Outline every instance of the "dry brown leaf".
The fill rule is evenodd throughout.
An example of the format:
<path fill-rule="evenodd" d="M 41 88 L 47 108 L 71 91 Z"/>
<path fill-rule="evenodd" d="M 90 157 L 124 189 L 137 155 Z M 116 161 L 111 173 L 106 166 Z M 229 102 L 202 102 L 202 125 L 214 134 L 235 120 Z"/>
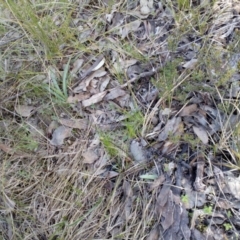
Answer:
<path fill-rule="evenodd" d="M 15 110 L 20 116 L 25 117 L 29 117 L 32 113 L 32 112 L 34 109 L 34 107 L 25 105 L 17 105 L 15 108 Z"/>
<path fill-rule="evenodd" d="M 174 135 L 178 130 L 179 129 L 181 128 L 182 122 L 181 118 L 179 117 L 173 117 L 172 119 L 168 120 L 168 121 L 162 132 L 160 133 L 158 137 L 158 141 L 165 141 L 168 137 L 168 136 L 170 133 Z"/>
<path fill-rule="evenodd" d="M 162 175 L 159 177 L 152 183 L 151 184 L 149 188 L 150 191 L 152 191 L 157 188 L 161 185 L 162 185 L 165 180 L 165 176 L 163 175 Z"/>
<path fill-rule="evenodd" d="M 123 39 L 127 36 L 130 31 L 136 31 L 139 27 L 141 23 L 141 22 L 140 20 L 137 20 L 133 21 L 127 24 L 123 27 L 122 34 L 122 39 Z"/>
<path fill-rule="evenodd" d="M 105 90 L 104 92 L 98 93 L 94 95 L 88 99 L 87 100 L 83 100 L 82 103 L 83 107 L 87 107 L 99 102 L 102 101 L 107 92 Z"/>
<path fill-rule="evenodd" d="M 4 144 L 0 143 L 0 149 L 6 153 L 11 155 L 14 154 L 14 150 L 8 146 Z"/>
<path fill-rule="evenodd" d="M 90 97 L 90 93 L 85 93 L 81 92 L 81 93 L 76 94 L 73 96 L 69 96 L 67 100 L 68 103 L 75 103 L 80 102 L 89 98 Z"/>
<path fill-rule="evenodd" d="M 88 150 L 81 155 L 84 157 L 83 163 L 87 164 L 91 164 L 95 162 L 99 157 L 98 154 L 95 153 L 94 150 L 90 149 Z"/>
<path fill-rule="evenodd" d="M 125 95 L 126 93 L 125 91 L 119 88 L 115 88 L 111 90 L 110 91 L 105 97 L 105 100 L 112 100 Z"/>
<path fill-rule="evenodd" d="M 87 77 L 82 81 L 81 82 L 76 88 L 75 87 L 73 92 L 76 93 L 83 91 L 87 91 L 89 87 L 90 86 L 92 81 L 96 78 L 99 78 L 105 76 L 107 72 L 102 68 L 92 73 L 90 73 L 88 77 Z"/>
<path fill-rule="evenodd" d="M 62 118 L 58 120 L 60 121 L 59 122 L 63 125 L 68 127 L 77 129 L 84 130 L 87 128 L 87 121 L 84 119 L 66 119 Z"/>
<path fill-rule="evenodd" d="M 71 133 L 72 129 L 68 127 L 64 126 L 61 126 L 57 128 L 53 133 L 52 140 L 50 142 L 51 145 L 55 146 L 59 146 L 63 144 L 64 143 L 64 139 L 71 136 L 72 135 Z"/>
<path fill-rule="evenodd" d="M 10 155 L 15 155 L 20 158 L 29 157 L 33 158 L 32 157 L 32 155 L 18 150 L 14 150 L 14 149 L 4 144 L 0 143 L 0 149 L 6 153 Z"/>
<path fill-rule="evenodd" d="M 203 143 L 206 144 L 208 143 L 208 135 L 206 131 L 201 127 L 199 127 L 193 126 L 193 130 L 194 132 Z"/>
<path fill-rule="evenodd" d="M 198 110 L 197 105 L 198 104 L 192 104 L 190 105 L 185 107 L 180 111 L 179 116 L 181 117 L 186 116 L 190 116 L 190 115 Z"/>

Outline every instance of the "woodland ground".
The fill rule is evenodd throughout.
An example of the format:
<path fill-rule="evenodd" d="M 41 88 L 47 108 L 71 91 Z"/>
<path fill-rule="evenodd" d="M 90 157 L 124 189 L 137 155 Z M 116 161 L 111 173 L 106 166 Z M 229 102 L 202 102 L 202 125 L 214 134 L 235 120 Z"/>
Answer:
<path fill-rule="evenodd" d="M 0 0 L 0 206 L 0 239 L 40 239 L 44 240 L 115 239 L 151 240 L 170 239 L 240 239 L 240 124 L 239 94 L 240 66 L 240 1 L 183 0 L 163 1 L 142 0 L 98 1 L 84 0 L 60 1 L 28 0 Z"/>

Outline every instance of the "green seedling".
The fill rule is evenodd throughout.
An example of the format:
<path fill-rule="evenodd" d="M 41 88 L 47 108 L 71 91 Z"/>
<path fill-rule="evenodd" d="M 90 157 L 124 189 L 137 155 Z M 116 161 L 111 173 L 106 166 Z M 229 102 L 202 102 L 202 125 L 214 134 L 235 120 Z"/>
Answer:
<path fill-rule="evenodd" d="M 182 195 L 181 197 L 181 201 L 186 204 L 189 202 L 189 198 L 188 195 L 184 194 L 186 195 Z"/>
<path fill-rule="evenodd" d="M 212 206 L 204 206 L 203 210 L 206 215 L 212 215 L 213 211 L 213 210 Z"/>
<path fill-rule="evenodd" d="M 180 9 L 181 10 L 185 10 L 189 8 L 190 6 L 190 0 L 177 0 L 179 10 Z"/>
<path fill-rule="evenodd" d="M 228 231 L 232 229 L 232 225 L 229 223 L 224 223 L 223 225 L 226 231 Z"/>
<path fill-rule="evenodd" d="M 54 96 L 54 97 L 58 102 L 62 102 L 66 103 L 66 102 L 68 95 L 67 88 L 69 80 L 69 66 L 71 58 L 69 60 L 65 67 L 64 66 L 64 71 L 62 76 L 61 83 L 59 83 L 58 77 L 56 71 L 54 71 L 54 69 L 49 68 L 49 76 L 50 80 L 48 85 L 44 85 L 44 87 L 50 94 Z"/>
<path fill-rule="evenodd" d="M 138 110 L 134 112 L 130 112 L 126 113 L 126 119 L 123 123 L 123 124 L 126 128 L 126 134 L 128 139 L 134 138 L 138 136 L 140 131 L 141 131 L 144 120 L 144 117 L 142 113 Z"/>

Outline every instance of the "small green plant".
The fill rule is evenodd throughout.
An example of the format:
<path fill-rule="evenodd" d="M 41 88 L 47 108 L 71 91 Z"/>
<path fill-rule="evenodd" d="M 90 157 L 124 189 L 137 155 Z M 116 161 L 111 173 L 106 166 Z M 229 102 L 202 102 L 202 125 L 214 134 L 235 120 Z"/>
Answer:
<path fill-rule="evenodd" d="M 213 209 L 212 206 L 204 206 L 203 210 L 206 215 L 211 215 L 213 213 Z"/>
<path fill-rule="evenodd" d="M 184 133 L 182 136 L 182 139 L 183 141 L 188 143 L 193 147 L 197 146 L 201 141 L 198 137 L 197 139 L 193 134 Z"/>
<path fill-rule="evenodd" d="M 65 67 L 64 66 L 64 71 L 62 75 L 61 83 L 59 82 L 59 78 L 55 70 L 52 68 L 49 69 L 49 78 L 50 80 L 48 85 L 45 84 L 43 87 L 52 95 L 53 95 L 55 100 L 59 102 L 64 102 L 65 104 L 68 96 L 67 89 L 67 87 L 69 79 L 69 70 L 70 58 L 69 60 Z"/>
<path fill-rule="evenodd" d="M 71 15 L 72 11 L 71 6 L 68 2 L 64 0 L 59 2 L 48 2 L 44 3 L 40 1 L 31 2 L 23 0 L 14 1 L 10 0 L 9 1 L 5 1 L 5 5 L 10 11 L 15 19 L 15 23 L 20 26 L 25 36 L 31 41 L 34 48 L 37 53 L 37 47 L 44 49 L 45 54 L 48 59 L 58 56 L 62 56 L 61 49 L 61 45 L 70 42 L 75 39 L 73 29 L 69 26 L 71 21 Z M 55 15 L 49 14 L 44 14 L 51 11 Z"/>
<path fill-rule="evenodd" d="M 181 10 L 185 10 L 189 8 L 190 6 L 190 0 L 177 0 L 179 10 L 180 9 Z"/>
<path fill-rule="evenodd" d="M 118 148 L 115 144 L 114 142 L 115 142 L 112 136 L 108 133 L 100 133 L 100 140 L 102 143 L 105 149 L 110 156 L 114 157 L 118 156 Z"/>
<path fill-rule="evenodd" d="M 182 195 L 181 197 L 181 201 L 186 204 L 189 202 L 189 198 L 188 195 L 184 194 L 186 195 Z"/>
<path fill-rule="evenodd" d="M 138 110 L 134 112 L 130 112 L 126 113 L 126 119 L 123 123 L 124 127 L 125 126 L 127 134 L 126 132 L 128 139 L 137 137 L 142 128 L 143 123 L 144 121 L 144 117 L 141 111 Z"/>
<path fill-rule="evenodd" d="M 232 225 L 229 223 L 224 223 L 223 225 L 226 231 L 228 231 L 232 229 Z"/>
<path fill-rule="evenodd" d="M 227 216 L 228 218 L 232 217 L 232 213 L 229 209 L 227 212 Z"/>

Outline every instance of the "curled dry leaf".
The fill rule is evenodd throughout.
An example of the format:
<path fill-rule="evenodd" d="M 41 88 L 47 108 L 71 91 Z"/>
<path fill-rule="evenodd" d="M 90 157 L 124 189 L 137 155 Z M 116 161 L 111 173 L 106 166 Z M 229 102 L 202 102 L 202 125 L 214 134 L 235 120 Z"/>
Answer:
<path fill-rule="evenodd" d="M 107 92 L 105 91 L 103 92 L 101 92 L 93 95 L 93 96 L 86 100 L 83 100 L 82 103 L 83 107 L 87 107 L 99 102 L 102 101 L 105 96 Z"/>
<path fill-rule="evenodd" d="M 15 110 L 20 116 L 25 117 L 29 117 L 32 113 L 32 112 L 34 109 L 34 107 L 25 105 L 17 105 L 15 108 Z"/>
<path fill-rule="evenodd" d="M 208 135 L 206 131 L 201 127 L 199 127 L 193 126 L 193 130 L 194 132 L 204 144 L 207 144 L 208 142 Z"/>
<path fill-rule="evenodd" d="M 98 64 L 95 64 L 91 67 L 93 67 L 92 70 L 93 71 L 95 71 L 99 69 L 103 66 L 105 62 L 105 58 L 102 58 L 99 62 L 95 62 Z"/>
<path fill-rule="evenodd" d="M 58 120 L 60 121 L 59 122 L 63 125 L 68 127 L 77 129 L 84 130 L 87 128 L 87 121 L 84 119 L 66 119 L 62 118 Z"/>
<path fill-rule="evenodd" d="M 61 126 L 57 128 L 53 133 L 52 140 L 50 142 L 51 145 L 55 146 L 59 146 L 63 144 L 65 139 L 66 138 L 71 136 L 71 133 L 72 129 L 68 127 L 64 126 Z"/>

